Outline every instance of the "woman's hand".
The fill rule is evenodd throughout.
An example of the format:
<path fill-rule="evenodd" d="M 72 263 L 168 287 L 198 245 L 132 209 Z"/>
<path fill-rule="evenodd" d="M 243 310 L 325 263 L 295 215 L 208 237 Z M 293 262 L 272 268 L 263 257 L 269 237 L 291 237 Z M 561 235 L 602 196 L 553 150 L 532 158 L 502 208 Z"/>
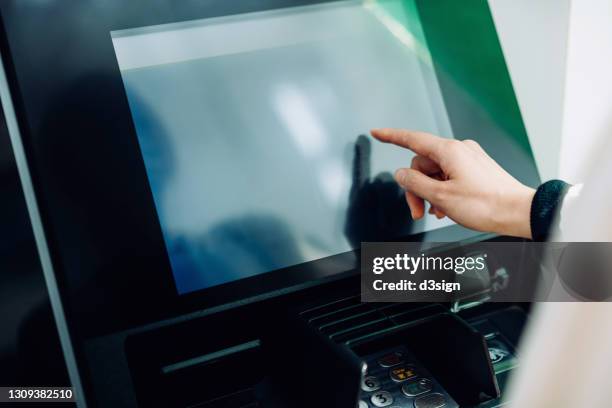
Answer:
<path fill-rule="evenodd" d="M 530 217 L 531 204 L 535 190 L 520 183 L 490 158 L 477 142 L 470 140 L 462 141 L 442 138 L 428 133 L 396 129 L 376 129 L 371 131 L 372 135 L 381 142 L 394 144 L 411 150 L 416 153 L 410 168 L 401 168 L 396 171 L 395 178 L 398 183 L 406 192 L 406 197 L 413 219 L 421 219 L 424 215 L 424 201 L 428 201 L 431 205 L 429 212 L 440 218 L 447 216 L 463 226 L 480 231 L 496 233 L 527 238 L 531 238 Z"/>

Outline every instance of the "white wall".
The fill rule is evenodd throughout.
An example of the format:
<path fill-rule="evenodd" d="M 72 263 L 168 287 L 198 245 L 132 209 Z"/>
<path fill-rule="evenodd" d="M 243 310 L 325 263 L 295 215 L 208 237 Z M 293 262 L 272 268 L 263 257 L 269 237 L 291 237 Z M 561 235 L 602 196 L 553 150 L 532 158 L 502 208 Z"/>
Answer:
<path fill-rule="evenodd" d="M 507 62 L 512 80 L 542 180 L 546 180 L 559 177 L 560 150 L 561 145 L 566 53 L 570 0 L 489 0 L 490 6 Z"/>
<path fill-rule="evenodd" d="M 589 161 L 599 155 L 599 151 L 610 152 L 612 135 L 612 0 L 580 0 L 572 2 L 570 19 L 567 66 L 565 107 L 560 162 L 560 177 L 575 182 L 582 182 L 589 169 Z M 597 158 L 601 160 L 609 160 L 608 156 Z"/>

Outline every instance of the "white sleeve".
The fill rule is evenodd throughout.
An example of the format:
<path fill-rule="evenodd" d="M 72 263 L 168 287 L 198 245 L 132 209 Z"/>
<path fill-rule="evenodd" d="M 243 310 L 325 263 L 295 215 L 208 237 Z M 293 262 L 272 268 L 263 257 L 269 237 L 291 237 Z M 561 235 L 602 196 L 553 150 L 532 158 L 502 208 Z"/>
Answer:
<path fill-rule="evenodd" d="M 559 212 L 558 213 L 559 220 L 558 221 L 558 230 L 556 240 L 561 242 L 565 241 L 564 236 L 564 231 L 566 230 L 567 220 L 570 219 L 572 213 L 575 208 L 576 203 L 579 197 L 582 190 L 583 184 L 577 184 L 569 188 L 565 195 Z"/>
<path fill-rule="evenodd" d="M 612 373 L 612 348 L 609 343 L 612 338 L 612 323 L 610 319 L 612 312 L 612 303 L 575 303 L 571 302 L 557 303 L 540 303 L 532 316 L 529 329 L 521 345 L 520 365 L 515 371 L 505 395 L 511 402 L 508 408 L 544 408 L 548 407 L 563 408 L 600 408 L 609 407 L 612 400 L 612 389 L 609 384 Z"/>

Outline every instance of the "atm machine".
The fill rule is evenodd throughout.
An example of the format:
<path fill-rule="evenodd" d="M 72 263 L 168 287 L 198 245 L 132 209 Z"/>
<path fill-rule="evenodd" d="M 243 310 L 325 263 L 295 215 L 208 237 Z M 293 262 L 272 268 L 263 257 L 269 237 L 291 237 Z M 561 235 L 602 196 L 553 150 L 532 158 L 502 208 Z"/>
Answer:
<path fill-rule="evenodd" d="M 375 142 L 366 135 L 372 127 L 414 128 L 447 137 L 476 139 L 502 166 L 524 183 L 537 186 L 539 177 L 487 1 L 365 0 L 328 1 L 306 0 L 134 0 L 78 1 L 7 0 L 2 2 L 0 94 L 73 388 L 80 407 L 356 407 L 497 407 L 509 374 L 520 361 L 516 349 L 530 304 L 486 302 L 486 295 L 450 303 L 362 303 L 358 267 L 361 241 L 444 242 L 455 249 L 476 242 L 510 239 L 478 233 L 434 217 L 412 222 L 403 196 L 389 174 L 410 162 L 411 152 Z M 511 283 L 521 259 L 489 269 L 503 269 Z"/>

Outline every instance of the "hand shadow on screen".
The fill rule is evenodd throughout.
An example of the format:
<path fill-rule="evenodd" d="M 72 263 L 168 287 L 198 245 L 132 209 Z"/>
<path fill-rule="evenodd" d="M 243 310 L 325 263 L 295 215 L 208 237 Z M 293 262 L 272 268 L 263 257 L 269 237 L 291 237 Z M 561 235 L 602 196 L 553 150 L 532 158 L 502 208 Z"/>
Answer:
<path fill-rule="evenodd" d="M 129 110 L 128 103 L 119 103 L 126 95 L 115 77 L 104 75 L 89 75 L 62 88 L 54 98 L 54 104 L 49 106 L 37 131 L 48 157 L 61 157 L 42 164 L 41 186 L 53 196 L 54 214 L 60 214 L 57 227 L 62 229 L 58 246 L 78 248 L 80 254 L 64 260 L 64 266 L 69 272 L 70 293 L 78 306 L 74 311 L 90 324 L 100 326 L 114 324 L 101 318 L 121 314 L 126 320 L 137 319 L 144 313 L 169 313 L 169 306 L 157 300 L 176 295 L 174 287 L 160 288 L 150 271 L 161 269 L 160 265 L 167 265 L 167 255 L 178 249 L 185 254 L 182 273 L 228 273 L 230 278 L 246 277 L 250 266 L 260 271 L 274 265 L 302 262 L 294 232 L 285 221 L 273 215 L 256 212 L 222 220 L 206 229 L 189 236 L 182 235 L 171 237 L 165 243 L 154 221 L 160 214 L 151 203 L 150 194 L 165 194 L 177 166 L 177 157 L 168 134 L 156 112 L 131 90 L 127 90 L 133 109 Z M 221 242 L 234 248 L 241 255 L 233 259 L 222 259 L 214 250 Z M 126 132 L 125 121 L 130 119 L 130 113 L 139 131 L 146 133 L 146 143 L 140 143 L 133 132 Z M 152 156 L 144 172 L 141 154 Z M 111 306 L 116 307 L 115 311 L 101 315 L 97 312 Z M 195 284 L 207 284 L 200 277 Z M 201 262 L 208 262 L 207 268 L 201 268 Z M 95 218 L 89 217 L 93 210 Z"/>
<path fill-rule="evenodd" d="M 362 242 L 376 242 L 396 240 L 410 234 L 413 223 L 403 190 L 397 184 L 390 173 L 384 172 L 377 175 L 374 179 L 370 181 L 371 167 L 371 141 L 366 135 L 360 135 L 355 142 L 352 173 L 352 184 L 349 195 L 349 202 L 345 224 L 345 234 L 353 248 L 359 248 Z"/>
<path fill-rule="evenodd" d="M 214 225 L 200 235 L 189 237 L 178 237 L 168 246 L 168 252 L 177 259 L 183 257 L 186 261 L 179 269 L 175 263 L 174 273 L 179 290 L 192 290 L 221 284 L 275 270 L 303 262 L 304 258 L 299 250 L 294 234 L 288 224 L 278 217 L 271 214 L 253 213 L 226 219 Z M 207 271 L 214 271 L 214 273 L 203 273 Z"/>

